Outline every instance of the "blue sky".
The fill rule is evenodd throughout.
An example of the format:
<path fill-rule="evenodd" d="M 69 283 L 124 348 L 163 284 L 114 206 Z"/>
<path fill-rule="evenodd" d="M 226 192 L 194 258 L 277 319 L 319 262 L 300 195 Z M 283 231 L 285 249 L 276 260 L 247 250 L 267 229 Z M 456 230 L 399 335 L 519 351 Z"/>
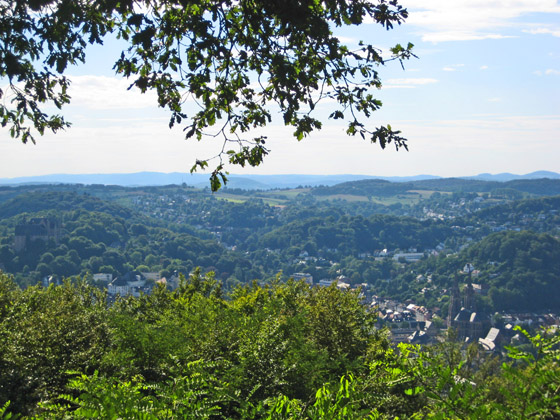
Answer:
<path fill-rule="evenodd" d="M 419 59 L 408 61 L 404 72 L 396 62 L 379 69 L 384 87 L 375 93 L 384 103 L 383 108 L 372 116 L 370 125 L 389 124 L 401 130 L 409 140 L 409 151 L 395 152 L 391 146 L 385 151 L 358 138 L 346 137 L 342 126 L 327 121 L 322 130 L 298 143 L 288 130 L 277 122 L 262 132 L 269 137 L 271 153 L 260 168 L 230 168 L 233 174 L 273 174 L 290 173 L 313 174 L 356 174 L 390 176 L 425 174 L 455 176 L 507 172 L 522 174 L 538 170 L 560 171 L 560 3 L 555 0 L 513 0 L 491 1 L 465 0 L 401 0 L 410 13 L 407 23 L 388 32 L 373 24 L 338 31 L 337 35 L 351 46 L 361 39 L 385 50 L 397 43 L 413 42 Z M 205 158 L 215 155 L 221 144 L 217 141 L 184 141 L 182 129 L 168 130 L 168 113 L 157 108 L 155 96 L 126 90 L 130 82 L 115 76 L 110 67 L 119 54 L 118 42 L 108 40 L 104 46 L 89 49 L 87 65 L 71 69 L 73 103 L 64 109 L 64 113 L 73 124 L 65 133 L 40 137 L 36 145 L 23 145 L 10 138 L 6 132 L 0 132 L 0 178 L 58 173 L 119 173 L 145 171 L 187 172 L 196 158 Z"/>

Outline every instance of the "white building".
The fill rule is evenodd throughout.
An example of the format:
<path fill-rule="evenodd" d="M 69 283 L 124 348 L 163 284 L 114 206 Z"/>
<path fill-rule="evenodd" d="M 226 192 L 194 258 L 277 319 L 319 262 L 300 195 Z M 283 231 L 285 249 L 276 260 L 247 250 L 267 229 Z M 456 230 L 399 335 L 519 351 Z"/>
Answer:
<path fill-rule="evenodd" d="M 311 285 L 313 284 L 313 277 L 311 274 L 305 273 L 294 273 L 291 277 L 295 280 L 297 281 L 302 280 Z"/>
<path fill-rule="evenodd" d="M 408 262 L 416 262 L 420 260 L 424 257 L 424 253 L 395 253 L 393 257 L 393 259 L 397 261 L 402 258 L 403 258 Z"/>
<path fill-rule="evenodd" d="M 93 280 L 96 281 L 102 281 L 108 283 L 112 282 L 113 278 L 113 275 L 109 273 L 95 273 L 97 274 L 93 274 Z"/>

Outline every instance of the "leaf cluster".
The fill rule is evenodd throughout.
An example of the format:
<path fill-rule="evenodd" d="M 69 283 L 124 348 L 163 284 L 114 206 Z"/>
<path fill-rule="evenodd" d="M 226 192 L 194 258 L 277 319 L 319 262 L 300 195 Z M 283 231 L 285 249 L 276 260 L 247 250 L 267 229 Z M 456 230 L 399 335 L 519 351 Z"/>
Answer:
<path fill-rule="evenodd" d="M 117 73 L 133 80 L 129 88 L 136 87 L 143 93 L 149 90 L 156 92 L 159 106 L 168 109 L 171 115 L 169 125 L 184 124 L 185 138 L 220 137 L 223 141 L 222 150 L 215 156 L 219 161 L 211 175 L 211 187 L 214 192 L 227 181 L 225 164 L 257 166 L 269 152 L 265 136 L 251 136 L 251 132 L 272 122 L 274 110 L 278 109 L 283 123 L 293 128 L 293 134 L 299 141 L 324 124 L 313 112 L 320 102 L 331 101 L 337 104 L 329 118 L 346 120 L 348 135 L 359 135 L 385 147 L 389 142 L 406 149 L 406 140 L 388 125 L 372 129 L 367 127 L 365 121 L 381 104 L 370 91 L 381 86 L 377 68 L 387 61 L 373 45 L 360 42 L 359 49 L 351 50 L 333 34 L 332 27 L 359 25 L 370 19 L 388 29 L 403 22 L 409 13 L 394 0 L 351 1 L 201 0 L 192 2 L 151 0 L 119 2 L 111 1 L 2 1 L 0 13 L 0 76 L 9 79 L 9 91 L 0 90 L 0 98 L 11 92 L 10 105 L 0 105 L 0 124 L 10 127 L 11 136 L 35 142 L 31 126 L 41 135 L 48 129 L 55 132 L 70 125 L 60 115 L 49 116 L 44 112 L 45 103 L 53 103 L 58 109 L 71 100 L 68 91 L 70 81 L 63 75 L 69 66 L 85 61 L 85 49 L 90 44 L 101 44 L 108 33 L 126 42 L 128 46 L 113 66 Z M 411 44 L 391 48 L 392 60 L 402 61 L 414 56 Z M 191 171 L 205 168 L 209 163 L 207 159 L 196 161 Z M 197 106 L 194 110 L 188 106 L 193 100 Z"/>

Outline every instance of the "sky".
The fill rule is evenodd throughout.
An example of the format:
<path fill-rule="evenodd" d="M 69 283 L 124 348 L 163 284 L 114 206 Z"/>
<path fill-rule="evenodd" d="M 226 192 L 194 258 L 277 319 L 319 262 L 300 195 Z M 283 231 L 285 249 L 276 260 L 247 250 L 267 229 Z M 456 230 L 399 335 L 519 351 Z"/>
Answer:
<path fill-rule="evenodd" d="M 347 137 L 341 124 L 325 121 L 323 129 L 297 143 L 289 129 L 276 122 L 259 133 L 267 136 L 271 151 L 259 168 L 228 167 L 232 174 L 355 174 L 385 176 L 439 175 L 447 177 L 506 172 L 524 174 L 539 170 L 560 172 L 560 3 L 556 0 L 400 0 L 410 13 L 406 23 L 389 32 L 372 23 L 336 31 L 337 36 L 351 47 L 362 40 L 386 51 L 397 43 L 413 43 L 417 58 L 406 62 L 404 71 L 396 61 L 378 69 L 384 86 L 373 94 L 383 102 L 383 107 L 372 115 L 368 123 L 372 127 L 389 124 L 408 139 L 409 151 L 395 151 L 391 144 L 385 150 L 358 137 Z M 0 131 L 0 178 L 65 173 L 126 173 L 146 171 L 169 172 L 188 172 L 196 159 L 213 157 L 222 146 L 218 140 L 185 140 L 182 128 L 168 129 L 169 113 L 157 107 L 155 95 L 126 90 L 131 82 L 115 75 L 111 67 L 120 54 L 119 43 L 107 39 L 105 46 L 89 48 L 87 64 L 70 69 L 72 103 L 63 109 L 63 113 L 73 124 L 65 132 L 38 137 L 36 145 L 22 143 L 9 137 L 8 131 Z"/>

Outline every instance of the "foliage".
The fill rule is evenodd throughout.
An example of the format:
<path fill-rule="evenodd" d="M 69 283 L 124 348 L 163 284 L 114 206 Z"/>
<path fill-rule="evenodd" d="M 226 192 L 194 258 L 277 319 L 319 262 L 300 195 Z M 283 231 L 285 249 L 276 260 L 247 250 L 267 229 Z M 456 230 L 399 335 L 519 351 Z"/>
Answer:
<path fill-rule="evenodd" d="M 89 376 L 96 372 L 94 381 L 73 382 L 70 388 L 89 393 L 96 398 L 131 398 L 139 393 L 168 392 L 167 388 L 154 389 L 191 372 L 208 381 L 215 377 L 232 392 L 230 399 L 220 405 L 224 411 L 232 414 L 282 393 L 291 397 L 305 399 L 321 384 L 348 371 L 358 371 L 368 346 L 379 339 L 370 327 L 372 316 L 366 313 L 356 294 L 339 291 L 335 288 L 316 290 L 303 283 L 279 284 L 263 288 L 257 285 L 236 289 L 228 302 L 221 297 L 219 285 L 211 275 L 202 276 L 197 271 L 174 293 L 161 288 L 138 299 L 128 298 L 119 300 L 108 309 L 103 297 L 92 289 L 68 283 L 58 287 L 28 288 L 7 304 L 8 312 L 0 324 L 3 350 L 1 364 L 2 401 L 10 400 L 15 411 L 25 413 L 39 402 L 58 404 L 57 394 L 64 394 L 70 371 L 79 371 Z M 96 388 L 99 384 L 115 391 L 105 395 Z M 198 360 L 206 360 L 202 373 L 194 368 Z M 132 382 L 121 386 L 111 378 Z M 134 404 L 144 404 L 144 397 L 139 397 Z M 9 287 L 9 279 L 4 278 L 3 284 Z"/>
<path fill-rule="evenodd" d="M 186 120 L 186 137 L 221 136 L 225 142 L 211 177 L 211 188 L 216 191 L 226 179 L 223 158 L 233 165 L 259 165 L 269 151 L 264 136 L 245 138 L 248 132 L 272 122 L 272 107 L 278 107 L 284 123 L 292 127 L 294 136 L 299 140 L 322 126 L 322 121 L 311 115 L 319 102 L 329 100 L 337 104 L 328 118 L 347 121 L 347 134 L 368 138 L 384 147 L 389 143 L 406 148 L 405 139 L 389 125 L 372 128 L 366 127 L 365 120 L 382 105 L 371 93 L 371 89 L 382 87 L 377 68 L 387 61 L 373 45 L 362 42 L 357 50 L 350 49 L 333 34 L 332 27 L 360 25 L 369 18 L 387 29 L 403 22 L 408 12 L 395 1 L 314 1 L 279 3 L 273 0 L 194 2 L 147 0 L 139 2 L 3 1 L 0 11 L 1 55 L 0 76 L 8 78 L 12 104 L 0 106 L 1 125 L 9 126 L 12 137 L 35 141 L 30 125 L 41 135 L 46 130 L 58 131 L 69 125 L 60 115 L 45 115 L 43 103 L 53 103 L 58 109 L 71 100 L 68 91 L 70 82 L 64 75 L 68 67 L 84 61 L 87 44 L 100 44 L 109 32 L 129 45 L 114 65 L 114 69 L 125 77 L 134 79 L 132 84 L 142 92 L 152 90 L 157 93 L 159 106 L 171 111 L 170 127 Z M 404 47 L 398 44 L 391 49 L 392 60 L 403 61 L 413 56 L 411 43 Z M 201 108 L 197 111 L 187 109 L 186 96 L 192 97 Z M 208 166 L 207 160 L 197 160 L 192 170 Z M 0 96 L 9 94 L 0 90 Z M 216 125 L 216 132 L 209 132 Z"/>
<path fill-rule="evenodd" d="M 529 418 L 540 419 L 548 419 L 557 418 L 560 414 L 560 368 L 558 364 L 560 357 L 560 336 L 556 333 L 544 330 L 533 336 L 523 329 L 516 327 L 530 342 L 531 346 L 530 351 L 525 351 L 518 347 L 508 347 L 508 355 L 515 363 L 503 364 L 505 382 L 501 389 L 504 399 L 497 406 L 498 411 L 504 418 L 519 419 Z"/>
<path fill-rule="evenodd" d="M 447 418 L 550 419 L 558 417 L 560 380 L 558 334 L 520 332 L 528 344 L 508 348 L 508 361 L 487 357 L 474 344 L 467 348 L 452 339 L 429 348 L 404 344 L 392 349 L 383 331 L 371 330 L 372 316 L 361 306 L 357 295 L 332 288 L 311 288 L 303 282 L 276 283 L 263 287 L 253 284 L 237 289 L 224 300 L 218 281 L 197 271 L 173 293 L 159 287 L 152 295 L 118 300 L 109 308 L 102 295 L 80 283 L 18 290 L 7 276 L 1 274 L 0 363 L 1 418 L 22 415 L 38 419 L 95 418 L 158 418 L 318 419 Z"/>
<path fill-rule="evenodd" d="M 9 99 L 10 105 L 6 106 L 4 101 L 0 107 L 0 124 L 4 127 L 9 126 L 11 137 L 21 138 L 22 142 L 35 141 L 30 125 L 41 135 L 47 130 L 55 132 L 70 125 L 59 115 L 47 115 L 44 110 L 44 104 L 48 102 L 59 109 L 70 100 L 67 90 L 71 82 L 63 75 L 69 65 L 85 61 L 85 48 L 88 44 L 101 43 L 102 36 L 110 29 L 110 10 L 103 10 L 85 1 L 67 1 L 59 2 L 35 0 L 36 1 L 3 1 L 0 5 L 0 64 L 0 77 L 9 79 L 9 91 L 0 90 L 0 96 Z"/>
<path fill-rule="evenodd" d="M 302 245 L 307 241 L 312 241 L 319 250 L 338 248 L 347 254 L 354 255 L 364 252 L 371 252 L 375 250 L 417 247 L 422 250 L 440 242 L 452 235 L 451 229 L 442 223 L 430 221 L 420 221 L 409 218 L 384 215 L 374 215 L 367 218 L 359 216 L 346 216 L 337 218 L 309 217 L 302 220 L 295 220 L 265 234 L 259 241 L 259 247 L 277 249 L 287 248 L 291 245 Z"/>
<path fill-rule="evenodd" d="M 164 419 L 187 418 L 210 419 L 220 412 L 220 404 L 227 396 L 222 384 L 215 378 L 201 362 L 191 362 L 181 370 L 180 368 L 171 380 L 157 384 L 146 384 L 142 377 L 135 377 L 127 381 L 119 381 L 114 378 L 101 377 L 97 371 L 92 376 L 77 375 L 69 382 L 68 387 L 77 397 L 71 394 L 63 394 L 58 397 L 59 402 L 42 404 L 43 413 L 35 418 L 40 419 L 67 419 L 139 419 Z"/>
<path fill-rule="evenodd" d="M 6 286 L 12 281 L 0 272 L 2 288 L 0 300 L 3 304 L 0 321 L 0 402 L 11 401 L 11 409 L 24 413 L 37 402 L 52 397 L 63 390 L 69 378 L 67 371 L 78 369 L 85 373 L 92 373 L 98 367 L 109 343 L 108 339 L 107 316 L 104 294 L 98 290 L 87 286 L 81 283 L 74 285 L 67 282 L 59 287 L 50 287 L 46 289 L 36 287 L 28 288 L 23 291 L 11 288 L 6 295 Z"/>
<path fill-rule="evenodd" d="M 554 179 L 548 179 L 516 180 L 504 182 L 454 178 L 441 178 L 402 182 L 391 182 L 380 179 L 369 179 L 346 182 L 327 187 L 323 186 L 315 188 L 312 193 L 318 195 L 350 194 L 360 196 L 391 197 L 411 191 L 432 191 L 458 193 L 488 193 L 495 198 L 520 199 L 525 194 L 540 195 L 558 195 L 560 191 L 560 180 Z"/>
<path fill-rule="evenodd" d="M 0 419 L 5 420 L 14 419 L 14 420 L 18 418 L 19 416 L 12 413 L 8 411 L 9 405 L 10 407 L 10 402 L 8 401 L 1 407 L 0 408 Z"/>
<path fill-rule="evenodd" d="M 341 378 L 337 387 L 326 384 L 316 392 L 313 404 L 303 405 L 296 400 L 290 400 L 285 397 L 280 397 L 272 407 L 267 418 L 271 420 L 278 420 L 303 418 L 312 420 L 327 419 L 339 420 L 346 419 L 375 419 L 380 418 L 376 409 L 363 409 L 359 403 L 360 392 L 357 388 L 357 382 L 354 377 L 350 376 Z"/>
<path fill-rule="evenodd" d="M 15 273 L 18 284 L 23 286 L 32 285 L 49 276 L 57 278 L 80 276 L 102 272 L 111 273 L 114 277 L 123 276 L 139 267 L 147 271 L 155 271 L 166 277 L 170 277 L 176 272 L 188 273 L 195 267 L 194 260 L 206 269 L 214 268 L 219 274 L 227 272 L 231 275 L 235 267 L 251 266 L 243 256 L 229 252 L 210 239 L 210 234 L 196 229 L 161 223 L 154 219 L 149 219 L 120 205 L 83 194 L 48 191 L 33 193 L 25 193 L 1 204 L 0 213 L 14 216 L 3 219 L 0 224 L 7 227 L 11 234 L 0 239 L 0 262 L 7 272 Z M 16 251 L 13 246 L 16 226 L 28 223 L 35 218 L 48 218 L 63 223 L 62 234 L 58 239 L 27 241 L 25 249 Z M 247 277 L 257 274 L 247 270 Z M 243 275 L 240 280 L 248 280 Z"/>
<path fill-rule="evenodd" d="M 481 280 L 488 284 L 490 288 L 489 295 L 492 300 L 496 310 L 508 310 L 514 308 L 521 310 L 534 310 L 558 307 L 558 280 L 560 273 L 560 263 L 558 259 L 560 252 L 560 241 L 548 235 L 523 231 L 521 232 L 501 232 L 489 236 L 465 251 L 465 258 L 482 268 L 492 268 Z"/>

